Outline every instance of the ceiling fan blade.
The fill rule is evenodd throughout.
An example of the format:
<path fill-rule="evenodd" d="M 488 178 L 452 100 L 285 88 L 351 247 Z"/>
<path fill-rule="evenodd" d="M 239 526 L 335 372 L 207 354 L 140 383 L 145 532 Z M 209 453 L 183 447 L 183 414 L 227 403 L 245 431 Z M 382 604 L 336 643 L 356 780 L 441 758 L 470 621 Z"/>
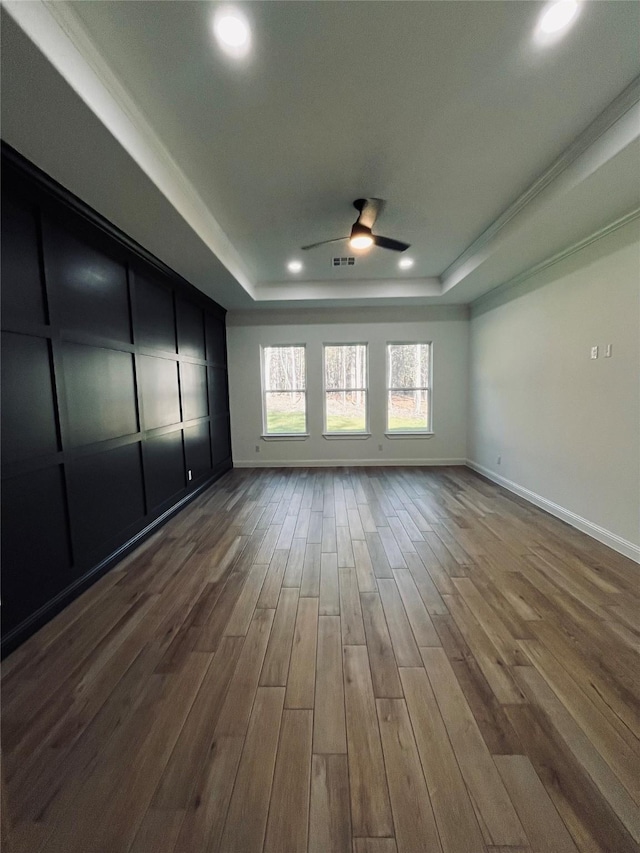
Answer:
<path fill-rule="evenodd" d="M 385 200 L 377 198 L 370 198 L 368 199 L 358 199 L 354 202 L 354 206 L 360 213 L 358 220 L 361 224 L 370 229 L 372 228 L 383 209 L 385 205 Z"/>
<path fill-rule="evenodd" d="M 349 235 L 346 236 L 318 242 L 301 247 L 301 250 L 307 250 L 312 249 L 319 246 L 331 243 L 339 242 L 343 240 L 349 240 Z"/>
<path fill-rule="evenodd" d="M 372 234 L 374 243 L 377 247 L 388 249 L 395 251 L 402 252 L 410 248 L 410 244 L 405 243 L 400 241 L 385 237 Z"/>

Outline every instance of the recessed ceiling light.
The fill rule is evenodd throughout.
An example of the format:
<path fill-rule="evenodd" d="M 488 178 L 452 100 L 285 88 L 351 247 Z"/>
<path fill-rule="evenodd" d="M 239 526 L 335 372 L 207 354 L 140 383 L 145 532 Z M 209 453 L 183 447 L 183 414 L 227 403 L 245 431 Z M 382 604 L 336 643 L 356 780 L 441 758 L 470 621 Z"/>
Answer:
<path fill-rule="evenodd" d="M 399 262 L 398 266 L 402 269 L 407 269 L 411 268 L 414 264 L 414 263 L 413 259 L 409 258 L 402 258 Z"/>
<path fill-rule="evenodd" d="M 537 31 L 540 37 L 543 37 L 558 34 L 574 22 L 578 14 L 580 7 L 580 3 L 575 0 L 558 0 L 549 4 L 544 8 L 538 22 Z"/>
<path fill-rule="evenodd" d="M 228 7 L 219 7 L 214 16 L 213 27 L 216 38 L 220 46 L 227 54 L 237 58 L 243 57 L 248 53 L 251 43 L 251 31 L 245 15 L 236 9 Z"/>
<path fill-rule="evenodd" d="M 297 260 L 292 260 L 287 265 L 288 270 L 293 273 L 299 273 L 303 268 L 303 263 Z"/>

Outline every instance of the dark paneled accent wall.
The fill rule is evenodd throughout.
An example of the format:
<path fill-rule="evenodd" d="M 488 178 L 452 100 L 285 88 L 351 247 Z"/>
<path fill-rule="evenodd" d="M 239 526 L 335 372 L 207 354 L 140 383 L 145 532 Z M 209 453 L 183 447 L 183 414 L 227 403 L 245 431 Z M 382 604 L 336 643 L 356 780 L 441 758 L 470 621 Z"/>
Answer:
<path fill-rule="evenodd" d="M 2 652 L 7 653 L 116 562 L 144 536 L 231 466 L 224 310 L 7 147 L 2 149 Z"/>

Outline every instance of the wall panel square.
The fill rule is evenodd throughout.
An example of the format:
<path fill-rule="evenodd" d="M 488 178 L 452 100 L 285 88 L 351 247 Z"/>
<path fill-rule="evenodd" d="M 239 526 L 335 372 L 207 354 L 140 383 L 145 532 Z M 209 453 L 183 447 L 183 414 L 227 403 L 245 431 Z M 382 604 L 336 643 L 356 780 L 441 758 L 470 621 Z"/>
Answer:
<path fill-rule="evenodd" d="M 66 342 L 63 345 L 64 374 L 69 421 L 68 435 L 71 446 L 76 447 L 138 432 L 137 404 L 135 392 L 133 354 L 124 352 Z"/>
<path fill-rule="evenodd" d="M 178 362 L 158 357 L 140 356 L 138 362 L 140 370 L 140 384 L 144 414 L 145 429 L 151 429 L 176 423 L 181 421 L 178 376 Z"/>
<path fill-rule="evenodd" d="M 65 494 L 61 467 L 57 465 L 3 480 L 2 488 L 2 634 L 10 631 L 71 583 L 76 577 L 72 564 L 65 507 Z"/>
<path fill-rule="evenodd" d="M 176 304 L 178 340 L 178 354 L 201 359 L 205 359 L 204 314 L 201 308 L 193 303 L 177 297 Z"/>
<path fill-rule="evenodd" d="M 136 275 L 135 280 L 136 305 L 137 309 L 137 322 L 135 332 L 136 343 L 141 346 L 176 353 L 176 332 L 173 294 L 170 290 L 140 275 Z"/>
<path fill-rule="evenodd" d="M 154 436 L 143 443 L 143 455 L 146 491 L 149 508 L 153 509 L 184 489 L 186 485 L 186 480 L 182 430 L 179 429 L 173 432 Z"/>
<path fill-rule="evenodd" d="M 211 430 L 211 440 L 212 460 L 214 467 L 227 459 L 231 456 L 230 433 L 230 420 L 228 414 L 212 417 L 210 426 Z"/>
<path fill-rule="evenodd" d="M 2 280 L 1 299 L 3 325 L 19 322 L 46 323 L 44 292 L 41 279 L 39 256 L 38 233 L 35 211 L 21 205 L 11 198 L 2 199 L 1 234 L 2 249 L 1 256 L 1 274 Z"/>
<path fill-rule="evenodd" d="M 206 366 L 183 362 L 180 367 L 181 375 L 182 407 L 184 420 L 189 420 L 208 416 L 207 384 Z"/>
<path fill-rule="evenodd" d="M 229 408 L 228 395 L 227 372 L 224 367 L 208 367 L 209 387 L 209 399 L 210 411 L 212 415 L 216 415 L 228 412 Z"/>
<path fill-rule="evenodd" d="M 113 543 L 124 530 L 142 519 L 145 514 L 140 442 L 93 454 L 75 460 L 68 465 L 68 481 L 72 536 L 79 559 L 88 564 L 108 554 Z"/>
<path fill-rule="evenodd" d="M 52 379 L 50 345 L 48 340 L 3 331 L 1 352 L 2 360 L 2 455 L 4 463 L 12 463 L 57 452 L 59 448 L 55 416 L 55 409 Z"/>
<path fill-rule="evenodd" d="M 48 222 L 45 228 L 45 266 L 50 299 L 54 299 L 57 319 L 61 327 L 93 334 L 123 342 L 131 343 L 131 329 L 127 278 L 125 266 L 94 246 L 80 230 L 76 236 Z"/>
<path fill-rule="evenodd" d="M 206 329 L 207 361 L 222 365 L 226 365 L 226 336 L 225 323 L 223 318 L 214 317 L 212 314 L 206 314 Z"/>
<path fill-rule="evenodd" d="M 208 473 L 211 468 L 210 438 L 209 427 L 209 423 L 205 421 L 188 427 L 184 429 L 185 449 L 186 467 L 192 471 L 192 477 L 193 481 L 197 480 L 201 477 Z"/>

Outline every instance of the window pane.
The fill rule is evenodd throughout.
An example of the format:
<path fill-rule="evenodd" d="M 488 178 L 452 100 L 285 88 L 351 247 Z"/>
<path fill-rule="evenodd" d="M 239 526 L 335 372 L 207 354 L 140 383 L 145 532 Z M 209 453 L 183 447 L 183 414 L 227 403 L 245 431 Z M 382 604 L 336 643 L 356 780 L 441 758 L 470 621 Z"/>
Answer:
<path fill-rule="evenodd" d="M 426 431 L 429 427 L 429 413 L 428 392 L 423 390 L 416 391 L 388 391 L 388 431 L 396 430 L 405 432 L 412 431 Z"/>
<path fill-rule="evenodd" d="M 263 348 L 265 390 L 281 391 L 300 390 L 305 390 L 305 346 L 283 346 L 281 347 L 267 347 Z"/>
<path fill-rule="evenodd" d="M 266 416 L 266 434 L 289 433 L 306 433 L 306 393 L 292 392 L 266 392 L 265 396 Z"/>
<path fill-rule="evenodd" d="M 343 432 L 366 431 L 366 391 L 350 391 L 346 392 L 329 392 L 326 396 L 326 432 Z"/>
<path fill-rule="evenodd" d="M 389 370 L 390 379 L 389 386 L 393 388 L 424 388 L 428 387 L 429 365 L 429 344 L 389 344 L 388 348 Z"/>
<path fill-rule="evenodd" d="M 325 346 L 325 388 L 363 389 L 367 387 L 366 383 L 367 369 L 366 364 L 367 350 L 366 345 L 340 345 L 336 346 Z"/>

